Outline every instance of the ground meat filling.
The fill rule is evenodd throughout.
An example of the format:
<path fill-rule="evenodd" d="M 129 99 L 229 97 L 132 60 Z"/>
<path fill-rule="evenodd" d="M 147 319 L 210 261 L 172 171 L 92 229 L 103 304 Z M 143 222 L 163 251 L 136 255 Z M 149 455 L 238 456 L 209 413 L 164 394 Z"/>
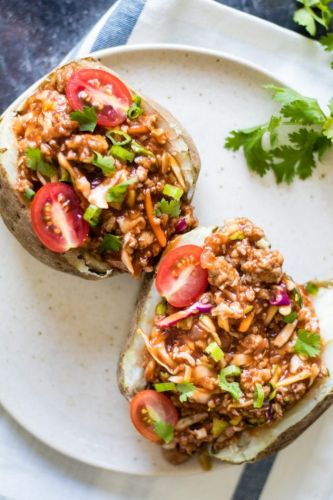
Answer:
<path fill-rule="evenodd" d="M 116 128 L 127 134 L 141 147 L 150 153 L 136 153 L 133 162 L 115 159 L 116 172 L 111 176 L 105 176 L 100 169 L 92 163 L 97 154 L 108 155 L 112 143 L 106 135 L 108 129 L 98 126 L 93 133 L 79 131 L 79 123 L 70 118 L 72 110 L 66 97 L 66 83 L 73 72 L 80 68 L 75 62 L 54 72 L 51 78 L 29 97 L 15 119 L 14 130 L 18 144 L 18 171 L 16 188 L 22 195 L 30 189 L 36 191 L 47 182 L 69 181 L 80 198 L 83 211 L 91 204 L 103 208 L 99 226 L 90 229 L 89 237 L 82 248 L 83 254 L 88 254 L 92 261 L 138 275 L 143 271 L 151 271 L 162 248 L 147 218 L 145 207 L 145 195 L 149 190 L 154 210 L 164 196 L 162 192 L 166 184 L 181 188 L 184 192 L 180 202 L 180 213 L 176 215 L 160 214 L 154 213 L 155 223 L 159 224 L 168 241 L 177 230 L 177 225 L 183 218 L 182 229 L 192 229 L 197 223 L 186 194 L 187 187 L 176 159 L 168 150 L 169 140 L 168 134 L 160 125 L 161 120 L 158 114 L 145 112 L 133 120 L 127 118 L 125 122 Z M 47 178 L 40 173 L 29 168 L 26 153 L 29 148 L 38 148 L 46 161 L 57 168 L 52 178 Z M 136 177 L 136 182 L 128 187 L 126 197 L 123 203 L 105 203 L 105 194 L 109 188 L 132 177 Z M 110 233 L 121 238 L 122 246 L 120 251 L 101 250 L 101 243 L 105 235 Z"/>
<path fill-rule="evenodd" d="M 299 329 L 319 334 L 319 325 L 311 300 L 302 287 L 297 285 L 282 271 L 283 259 L 279 252 L 271 250 L 262 230 L 246 219 L 234 219 L 226 222 L 225 226 L 206 238 L 200 264 L 208 270 L 209 288 L 199 301 L 213 305 L 209 313 L 190 317 L 167 329 L 161 330 L 155 326 L 146 342 L 145 367 L 145 377 L 151 387 L 155 384 L 168 382 L 193 384 L 195 389 L 183 403 L 175 390 L 167 393 L 179 411 L 180 419 L 176 425 L 173 442 L 163 447 L 168 450 L 167 456 L 173 461 L 182 461 L 181 455 L 190 455 L 208 443 L 217 451 L 225 446 L 242 431 L 269 424 L 282 418 L 285 412 L 299 400 L 316 380 L 327 375 L 327 370 L 321 365 L 320 353 L 314 357 L 309 357 L 293 351 Z M 236 383 L 239 396 L 221 384 L 221 372 L 231 365 L 238 371 L 237 375 L 225 379 L 229 384 Z M 214 342 L 225 354 L 218 362 L 207 352 L 207 347 Z M 165 314 L 155 316 L 155 323 L 174 312 L 175 308 L 167 304 Z M 278 302 L 282 292 L 287 298 L 288 305 L 272 305 Z M 258 384 L 261 391 L 262 401 L 259 405 Z"/>

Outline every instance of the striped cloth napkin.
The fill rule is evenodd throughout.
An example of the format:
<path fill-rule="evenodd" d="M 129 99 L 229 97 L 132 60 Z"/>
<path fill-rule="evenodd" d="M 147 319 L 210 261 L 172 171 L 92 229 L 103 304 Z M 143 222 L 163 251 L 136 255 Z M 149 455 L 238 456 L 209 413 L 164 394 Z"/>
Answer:
<path fill-rule="evenodd" d="M 282 498 L 297 500 L 311 499 L 324 500 L 333 499 L 333 481 L 331 471 L 331 460 L 333 445 L 333 426 L 329 426 L 333 413 L 332 408 L 292 445 L 275 456 L 255 464 L 214 469 L 209 473 L 186 477 L 176 476 L 172 478 L 158 477 L 147 478 L 130 476 L 94 469 L 62 456 L 49 449 L 19 428 L 5 413 L 0 413 L 0 498 L 8 498 L 30 500 L 67 498 L 85 500 L 127 499 L 146 500 L 169 500 L 172 480 L 172 498 L 176 500 L 187 498 L 198 500 L 205 498 L 224 500 L 278 500 Z M 329 57 L 317 43 L 272 24 L 221 5 L 211 0 L 119 0 L 101 19 L 86 37 L 71 51 L 66 60 L 83 56 L 100 49 L 126 44 L 157 43 L 177 43 L 217 49 L 234 56 L 240 57 L 264 68 L 277 77 L 306 94 L 315 96 L 324 102 L 332 96 L 332 75 L 329 66 Z"/>

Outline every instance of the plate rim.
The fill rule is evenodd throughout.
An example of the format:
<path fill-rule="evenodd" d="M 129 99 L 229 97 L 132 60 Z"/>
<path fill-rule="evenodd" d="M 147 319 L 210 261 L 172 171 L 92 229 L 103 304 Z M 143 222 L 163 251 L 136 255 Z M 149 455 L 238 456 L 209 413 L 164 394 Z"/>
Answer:
<path fill-rule="evenodd" d="M 228 62 L 233 63 L 262 75 L 276 82 L 286 86 L 286 83 L 280 78 L 264 68 L 245 59 L 235 56 L 223 51 L 201 47 L 182 44 L 150 43 L 148 44 L 122 45 L 99 50 L 82 57 L 68 60 L 65 64 L 69 62 L 86 57 L 92 57 L 100 59 L 119 54 L 134 53 L 146 53 L 163 51 L 177 53 L 189 53 L 211 57 L 215 57 Z M 118 473 L 141 476 L 153 477 L 164 476 L 181 475 L 185 476 L 201 472 L 196 468 L 178 469 L 177 472 L 167 471 L 136 472 L 132 470 L 127 470 L 106 464 L 103 460 L 97 461 L 88 457 L 84 458 L 69 450 L 65 450 L 62 446 L 55 443 L 43 436 L 37 435 L 35 431 L 31 429 L 29 424 L 26 424 L 14 410 L 8 408 L 3 402 L 0 394 L 0 404 L 10 417 L 24 430 L 44 445 L 66 457 L 88 466 Z M 53 70 L 51 70 L 31 85 L 14 100 L 5 110 L 3 114 L 15 107 Z M 217 466 L 229 466 L 222 462 L 215 465 Z M 53 69 L 55 69 L 64 64 L 63 61 Z"/>

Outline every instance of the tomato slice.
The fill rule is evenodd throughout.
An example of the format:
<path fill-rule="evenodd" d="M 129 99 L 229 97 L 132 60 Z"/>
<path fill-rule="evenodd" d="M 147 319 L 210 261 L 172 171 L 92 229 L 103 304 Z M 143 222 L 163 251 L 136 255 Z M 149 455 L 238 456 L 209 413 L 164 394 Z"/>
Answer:
<path fill-rule="evenodd" d="M 67 83 L 66 90 L 66 95 L 71 107 L 75 110 L 82 110 L 84 106 L 94 107 L 97 113 L 97 123 L 105 127 L 110 127 L 118 125 L 125 121 L 127 112 L 132 102 L 132 98 L 130 92 L 123 82 L 109 72 L 97 69 L 88 69 L 82 69 L 72 74 Z"/>
<path fill-rule="evenodd" d="M 46 247 L 54 252 L 61 253 L 66 252 L 67 250 L 81 246 L 87 239 L 89 232 L 89 225 L 83 218 L 83 212 L 80 206 L 80 200 L 71 186 L 61 182 L 49 183 L 38 190 L 33 200 L 31 207 L 32 226 L 36 234 L 40 240 Z"/>
<path fill-rule="evenodd" d="M 130 404 L 130 414 L 133 424 L 139 433 L 144 437 L 154 442 L 161 442 L 161 438 L 154 432 L 154 424 L 158 421 L 163 421 L 173 426 L 174 427 L 179 419 L 177 410 L 169 398 L 165 395 L 152 390 L 144 390 L 135 395 Z"/>
<path fill-rule="evenodd" d="M 200 266 L 200 257 L 203 250 L 201 247 L 194 245 L 186 245 L 177 247 L 166 254 L 162 259 L 157 270 L 156 283 L 156 287 L 161 296 L 165 297 L 170 304 L 175 307 L 187 307 L 194 303 L 206 289 L 208 285 L 208 272 Z"/>

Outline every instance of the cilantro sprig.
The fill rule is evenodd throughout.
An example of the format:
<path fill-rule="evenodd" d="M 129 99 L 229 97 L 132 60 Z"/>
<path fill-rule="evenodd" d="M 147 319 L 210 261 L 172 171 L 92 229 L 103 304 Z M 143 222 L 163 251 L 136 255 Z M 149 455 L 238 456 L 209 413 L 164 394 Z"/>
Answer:
<path fill-rule="evenodd" d="M 294 352 L 304 355 L 308 357 L 316 357 L 320 352 L 320 336 L 317 334 L 304 329 L 299 329 L 297 333 L 297 339 L 293 348 Z"/>
<path fill-rule="evenodd" d="M 218 377 L 218 381 L 219 385 L 222 390 L 231 394 L 234 400 L 239 401 L 243 394 L 241 389 L 239 383 L 234 381 L 230 382 L 227 379 L 227 377 L 236 377 L 240 376 L 241 372 L 240 368 L 234 365 L 230 365 L 223 369 L 222 369 Z"/>
<path fill-rule="evenodd" d="M 92 162 L 93 165 L 96 166 L 101 169 L 103 173 L 105 176 L 109 176 L 113 174 L 115 172 L 116 168 L 114 162 L 114 160 L 112 156 L 104 156 L 97 152 L 96 151 L 94 160 Z"/>
<path fill-rule="evenodd" d="M 80 126 L 79 131 L 85 131 L 94 132 L 97 124 L 97 115 L 94 107 L 90 107 L 84 106 L 82 111 L 75 111 L 70 114 L 70 118 L 74 121 L 79 122 Z"/>
<path fill-rule="evenodd" d="M 27 148 L 26 153 L 26 159 L 28 168 L 34 171 L 38 171 L 44 176 L 51 178 L 58 174 L 56 168 L 45 160 L 42 153 L 40 149 L 36 148 Z"/>
<path fill-rule="evenodd" d="M 317 162 L 332 145 L 333 135 L 333 98 L 328 105 L 328 113 L 324 112 L 316 99 L 304 96 L 289 88 L 278 87 L 274 85 L 266 85 L 265 87 L 273 92 L 273 99 L 281 106 L 278 114 L 272 116 L 269 122 L 250 128 L 231 131 L 225 142 L 225 148 L 236 151 L 242 148 L 246 159 L 248 168 L 263 177 L 269 170 L 274 173 L 277 183 L 285 182 L 289 184 L 297 177 L 303 180 L 311 176 L 316 166 Z M 287 135 L 287 139 L 283 138 Z"/>
<path fill-rule="evenodd" d="M 178 200 L 172 199 L 168 202 L 165 198 L 161 198 L 163 199 L 158 203 L 156 211 L 156 215 L 160 215 L 163 213 L 168 215 L 171 217 L 178 217 L 181 211 L 180 205 L 180 201 Z"/>
<path fill-rule="evenodd" d="M 332 0 L 296 0 L 303 6 L 296 10 L 293 17 L 294 22 L 304 27 L 311 36 L 315 36 L 317 32 L 317 25 L 319 24 L 327 30 L 329 29 L 333 18 L 333 10 L 330 6 Z"/>
<path fill-rule="evenodd" d="M 114 186 L 109 189 L 106 195 L 106 201 L 109 203 L 121 203 L 124 201 L 126 194 L 128 186 L 129 186 L 134 183 L 137 182 L 137 178 L 133 177 L 128 180 L 118 184 Z"/>

